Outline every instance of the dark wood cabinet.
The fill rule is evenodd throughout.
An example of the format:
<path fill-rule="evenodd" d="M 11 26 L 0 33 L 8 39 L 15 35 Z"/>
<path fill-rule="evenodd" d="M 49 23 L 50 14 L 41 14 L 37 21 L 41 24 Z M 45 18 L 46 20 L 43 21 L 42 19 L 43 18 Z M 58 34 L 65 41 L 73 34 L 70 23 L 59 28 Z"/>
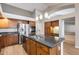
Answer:
<path fill-rule="evenodd" d="M 30 54 L 32 55 L 36 55 L 37 53 L 36 46 L 36 42 L 32 40 L 30 40 Z"/>
<path fill-rule="evenodd" d="M 36 26 L 35 21 L 29 21 L 30 26 L 35 26 L 35 24 Z"/>
<path fill-rule="evenodd" d="M 23 45 L 24 50 L 28 53 L 26 54 L 30 54 L 30 40 L 27 38 L 22 39 L 24 40 Z"/>
<path fill-rule="evenodd" d="M 57 50 L 57 46 L 53 48 L 50 48 L 50 55 L 58 55 L 57 52 L 58 54 Z"/>
<path fill-rule="evenodd" d="M 19 43 L 18 42 L 18 35 L 16 34 L 9 34 L 5 35 L 2 35 L 0 38 L 0 46 L 1 48 L 15 44 Z"/>
<path fill-rule="evenodd" d="M 33 41 L 27 38 L 26 37 L 25 43 L 24 41 L 23 46 L 25 50 L 27 53 L 27 54 L 32 55 L 36 55 L 36 42 Z"/>
<path fill-rule="evenodd" d="M 49 55 L 49 48 L 39 43 L 37 43 L 37 55 Z"/>
<path fill-rule="evenodd" d="M 30 54 L 30 40 L 27 40 L 26 43 L 26 48 L 27 54 Z"/>
<path fill-rule="evenodd" d="M 55 20 L 57 21 L 51 21 L 51 23 L 52 27 L 59 26 L 59 20 Z"/>
<path fill-rule="evenodd" d="M 12 34 L 14 35 L 7 35 L 7 38 L 5 43 L 7 44 L 8 45 L 7 46 L 15 44 L 19 43 L 18 42 L 18 35 L 16 34 Z M 5 40 L 4 39 L 4 41 L 5 41 Z M 6 46 L 6 45 L 5 45 L 5 46 Z"/>
<path fill-rule="evenodd" d="M 4 41 L 3 38 L 5 37 L 1 36 L 0 39 L 0 51 L 2 47 L 3 49 L 4 45 Z"/>
<path fill-rule="evenodd" d="M 57 46 L 57 55 L 60 55 L 61 53 L 61 45 Z"/>
<path fill-rule="evenodd" d="M 53 32 L 54 27 L 59 26 L 59 20 L 55 20 L 57 21 L 53 21 L 45 22 L 45 36 L 51 36 L 55 35 Z"/>
<path fill-rule="evenodd" d="M 51 22 L 45 22 L 45 36 L 50 36 L 51 34 L 50 28 L 51 26 Z"/>

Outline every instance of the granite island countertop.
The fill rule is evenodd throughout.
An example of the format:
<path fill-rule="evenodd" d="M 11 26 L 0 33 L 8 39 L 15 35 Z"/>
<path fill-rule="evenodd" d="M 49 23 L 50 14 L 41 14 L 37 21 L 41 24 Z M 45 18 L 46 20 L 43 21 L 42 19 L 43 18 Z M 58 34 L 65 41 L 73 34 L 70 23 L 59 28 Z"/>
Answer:
<path fill-rule="evenodd" d="M 26 38 L 30 38 L 30 39 L 42 44 L 50 48 L 57 47 L 55 46 L 60 45 L 60 43 L 64 41 L 64 38 L 54 37 L 53 36 L 47 37 L 42 36 L 38 35 L 32 35 L 34 36 L 30 36 Z"/>

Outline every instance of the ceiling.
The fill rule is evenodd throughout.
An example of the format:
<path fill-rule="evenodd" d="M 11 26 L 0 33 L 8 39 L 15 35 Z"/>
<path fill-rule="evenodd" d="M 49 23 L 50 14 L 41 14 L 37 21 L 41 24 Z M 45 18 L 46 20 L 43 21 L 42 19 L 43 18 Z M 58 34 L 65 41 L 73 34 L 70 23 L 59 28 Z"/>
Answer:
<path fill-rule="evenodd" d="M 52 6 L 53 8 L 55 5 L 59 5 L 59 3 L 5 3 L 19 8 L 32 12 L 36 9 L 40 11 L 45 11 L 48 7 Z"/>
<path fill-rule="evenodd" d="M 54 17 L 62 16 L 70 13 L 73 13 L 75 10 L 74 10 L 74 4 L 73 5 L 71 3 L 68 4 L 68 3 L 4 3 L 2 5 L 3 6 L 3 10 L 6 12 L 8 11 L 9 13 L 13 13 L 18 15 L 23 15 L 23 16 L 26 16 L 29 15 L 31 18 L 35 9 L 37 10 L 40 11 L 40 12 L 43 11 L 44 12 L 47 11 L 49 15 L 49 17 L 48 17 L 49 19 Z M 51 12 L 52 10 L 53 12 Z M 48 11 L 49 8 L 49 11 Z M 7 11 L 4 10 L 7 10 Z M 6 6 L 8 6 L 6 7 Z M 70 6 L 68 7 L 68 6 Z M 8 7 L 8 8 L 7 8 Z M 69 8 L 70 8 L 70 9 Z M 53 10 L 54 10 L 54 11 Z M 24 11 L 25 11 L 25 12 Z M 51 13 L 50 13 L 51 12 Z"/>
<path fill-rule="evenodd" d="M 75 8 L 69 8 L 65 9 L 58 11 L 55 12 L 50 14 L 48 18 L 56 17 L 65 15 L 70 13 L 74 13 L 75 12 Z"/>

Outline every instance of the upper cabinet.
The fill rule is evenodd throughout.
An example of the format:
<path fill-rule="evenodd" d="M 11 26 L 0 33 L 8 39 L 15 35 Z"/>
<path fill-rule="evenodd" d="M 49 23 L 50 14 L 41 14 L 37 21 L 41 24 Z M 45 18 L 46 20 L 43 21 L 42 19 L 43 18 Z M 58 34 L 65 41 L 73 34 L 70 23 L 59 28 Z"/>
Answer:
<path fill-rule="evenodd" d="M 34 26 L 35 28 L 35 21 L 29 21 L 30 26 Z"/>
<path fill-rule="evenodd" d="M 48 36 L 59 36 L 59 20 L 55 20 L 57 21 L 53 21 L 45 22 L 45 35 Z"/>
<path fill-rule="evenodd" d="M 51 22 L 45 22 L 45 36 L 51 36 L 51 30 L 50 32 Z"/>

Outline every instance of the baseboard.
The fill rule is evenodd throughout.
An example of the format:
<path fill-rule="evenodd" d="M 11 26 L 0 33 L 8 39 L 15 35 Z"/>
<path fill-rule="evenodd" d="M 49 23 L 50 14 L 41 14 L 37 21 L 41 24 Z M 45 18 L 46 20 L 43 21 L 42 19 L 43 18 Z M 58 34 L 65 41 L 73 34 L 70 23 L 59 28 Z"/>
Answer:
<path fill-rule="evenodd" d="M 79 46 L 75 46 L 75 48 L 79 48 Z"/>

